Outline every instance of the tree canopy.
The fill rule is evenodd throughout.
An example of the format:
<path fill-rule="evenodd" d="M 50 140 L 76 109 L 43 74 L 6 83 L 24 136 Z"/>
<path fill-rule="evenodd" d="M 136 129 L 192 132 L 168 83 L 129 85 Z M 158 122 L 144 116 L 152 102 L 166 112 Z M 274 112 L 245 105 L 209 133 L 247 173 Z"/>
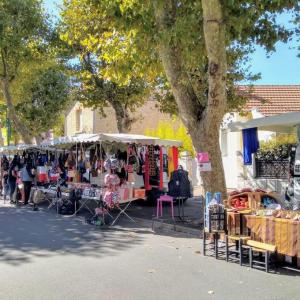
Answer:
<path fill-rule="evenodd" d="M 62 15 L 65 22 L 69 25 L 64 32 L 64 38 L 70 43 L 77 41 L 100 61 L 105 63 L 98 69 L 102 78 L 121 84 L 129 82 L 130 78 L 141 78 L 147 82 L 163 89 L 165 94 L 170 88 L 170 84 L 165 78 L 165 71 L 159 55 L 160 40 L 166 43 L 174 41 L 179 44 L 184 65 L 184 71 L 188 73 L 186 80 L 192 84 L 198 100 L 205 107 L 208 89 L 207 75 L 208 63 L 203 35 L 203 21 L 201 1 L 172 1 L 176 7 L 174 22 L 169 24 L 163 31 L 158 29 L 155 13 L 154 3 L 165 5 L 167 1 L 138 1 L 134 0 L 118 1 L 64 0 L 65 9 Z M 241 107 L 245 102 L 245 98 L 234 92 L 234 84 L 239 81 L 246 80 L 254 80 L 258 78 L 258 74 L 252 74 L 248 72 L 248 54 L 252 52 L 255 44 L 261 45 L 268 51 L 273 51 L 275 43 L 279 40 L 286 42 L 290 36 L 291 32 L 277 23 L 276 15 L 288 9 L 296 11 L 298 3 L 294 0 L 278 1 L 233 1 L 221 1 L 225 20 L 228 69 L 227 83 L 228 101 L 228 110 Z M 162 97 L 162 93 L 157 93 L 157 97 L 165 111 L 177 113 L 177 106 L 171 91 L 170 97 Z"/>
<path fill-rule="evenodd" d="M 104 24 L 100 24 L 97 19 L 97 15 L 85 5 L 85 1 L 65 1 L 65 8 L 62 14 L 62 20 L 60 26 L 61 39 L 66 42 L 70 48 L 71 58 L 73 55 L 73 60 L 71 66 L 73 70 L 73 74 L 77 81 L 76 95 L 78 100 L 88 106 L 98 110 L 104 115 L 104 108 L 111 105 L 116 114 L 118 131 L 123 132 L 130 130 L 131 125 L 134 121 L 130 115 L 130 112 L 135 110 L 139 106 L 143 104 L 149 92 L 149 84 L 141 77 L 137 77 L 130 73 L 127 73 L 125 81 L 119 81 L 106 75 L 106 65 L 110 63 L 110 58 L 104 55 L 103 45 L 100 42 L 106 33 Z"/>
<path fill-rule="evenodd" d="M 70 83 L 69 77 L 56 65 L 37 69 L 36 72 L 32 72 L 32 68 L 28 77 L 22 81 L 15 98 L 18 102 L 16 108 L 18 114 L 35 137 L 38 138 L 44 133 L 53 128 L 57 123 L 60 117 L 60 115 L 66 108 L 69 102 Z"/>
<path fill-rule="evenodd" d="M 193 144 L 197 151 L 208 151 L 211 156 L 213 171 L 208 174 L 203 174 L 204 184 L 209 183 L 211 190 L 224 191 L 224 179 L 219 141 L 219 128 L 225 112 L 241 108 L 247 99 L 236 92 L 235 83 L 247 79 L 253 80 L 258 75 L 249 73 L 247 67 L 248 54 L 252 52 L 255 44 L 262 46 L 268 51 L 273 51 L 277 41 L 287 42 L 292 32 L 277 23 L 277 15 L 287 10 L 295 12 L 300 8 L 297 0 L 205 0 L 199 1 L 179 0 L 103 0 L 99 1 L 87 0 L 64 0 L 65 9 L 63 16 L 68 15 L 81 24 L 64 33 L 67 41 L 80 37 L 85 49 L 90 49 L 99 62 L 105 62 L 101 67 L 101 77 L 122 85 L 130 82 L 130 78 L 143 78 L 150 86 L 155 86 L 160 103 L 171 112 L 177 112 L 192 138 Z"/>
<path fill-rule="evenodd" d="M 22 136 L 25 142 L 31 143 L 31 134 L 29 130 L 25 125 L 21 123 L 16 113 L 10 88 L 12 83 L 17 79 L 19 69 L 22 64 L 27 62 L 44 50 L 44 44 L 47 27 L 40 1 L 32 0 L 0 0 L 0 53 L 1 57 L 0 74 L 1 87 L 8 110 L 9 116 L 12 120 L 15 128 Z"/>
<path fill-rule="evenodd" d="M 62 60 L 58 60 L 58 46 L 61 42 L 58 38 L 54 24 L 51 24 L 49 16 L 44 12 L 41 1 L 37 0 L 0 0 L 0 79 L 3 98 L 6 104 L 9 118 L 12 120 L 13 125 L 17 132 L 21 135 L 24 142 L 31 143 L 33 136 L 38 137 L 42 130 L 48 130 L 51 125 L 55 120 L 55 116 L 61 113 L 66 101 L 66 92 L 68 92 L 68 84 L 63 71 L 64 67 Z M 48 117 L 52 114 L 54 118 Z"/>

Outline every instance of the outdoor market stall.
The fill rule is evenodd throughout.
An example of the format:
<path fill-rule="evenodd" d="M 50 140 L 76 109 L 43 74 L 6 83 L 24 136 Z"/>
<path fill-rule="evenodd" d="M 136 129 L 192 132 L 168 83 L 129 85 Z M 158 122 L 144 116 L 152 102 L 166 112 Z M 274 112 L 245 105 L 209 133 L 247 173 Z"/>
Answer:
<path fill-rule="evenodd" d="M 10 159 L 14 158 L 18 163 L 18 167 L 22 166 L 26 161 L 30 161 L 31 163 L 32 170 L 35 170 L 36 177 L 32 181 L 34 185 L 40 184 L 46 180 L 46 175 L 45 164 L 53 159 L 57 150 L 51 147 L 41 147 L 36 145 L 19 144 L 21 145 L 11 145 L 0 148 L 0 153 L 4 156 L 10 157 Z M 21 180 L 21 171 L 19 167 L 17 182 L 17 189 L 12 200 L 18 204 L 19 199 L 24 201 L 24 186 Z"/>
<path fill-rule="evenodd" d="M 211 254 L 217 258 L 224 257 L 226 261 L 238 261 L 241 265 L 250 265 L 250 267 L 263 267 L 268 273 L 270 262 L 277 263 L 277 266 L 292 268 L 299 267 L 300 259 L 300 211 L 295 211 L 285 210 L 277 203 L 275 198 L 272 199 L 272 204 L 261 199 L 269 193 L 255 192 L 251 192 L 252 199 L 244 206 L 236 207 L 234 198 L 231 195 L 224 205 L 214 199 L 207 203 L 205 215 L 205 223 L 203 249 L 204 255 Z M 235 197 L 245 196 L 245 193 L 241 193 Z M 254 252 L 260 255 L 254 257 Z"/>
<path fill-rule="evenodd" d="M 263 266 L 266 271 L 269 271 L 269 266 L 271 255 L 273 261 L 282 263 L 287 261 L 299 266 L 300 260 L 300 216 L 299 205 L 294 205 L 300 202 L 299 191 L 296 180 L 294 189 L 295 197 L 292 211 L 286 201 L 274 193 L 269 193 L 260 189 L 256 190 L 248 189 L 231 193 L 223 205 L 214 199 L 211 201 L 207 201 L 206 212 L 206 222 L 204 236 L 204 254 L 208 247 L 213 252 L 216 258 L 225 249 L 224 253 L 226 261 L 233 260 L 238 260 L 241 266 L 247 260 L 250 266 Z M 252 154 L 258 150 L 257 130 L 269 130 L 277 132 L 293 132 L 297 128 L 298 140 L 300 137 L 300 129 L 299 125 L 300 113 L 288 113 L 275 116 L 255 119 L 245 122 L 236 122 L 229 125 L 230 131 L 242 131 L 243 135 L 244 164 L 252 164 Z M 294 165 L 290 167 L 295 180 L 300 173 L 297 168 L 300 166 L 300 148 L 298 143 Z M 209 244 L 206 238 L 209 234 L 212 238 L 213 242 Z M 222 246 L 222 239 L 226 245 L 219 247 L 219 241 Z M 258 259 L 253 254 L 259 254 Z M 264 256 L 263 261 L 260 256 Z"/>
<path fill-rule="evenodd" d="M 118 209 L 118 214 L 112 224 L 114 224 L 122 214 L 133 220 L 126 211 L 132 202 L 137 200 L 146 198 L 146 192 L 151 190 L 154 186 L 160 189 L 166 188 L 169 178 L 170 173 L 174 170 L 178 168 L 178 147 L 182 145 L 180 141 L 162 140 L 158 138 L 139 135 L 119 134 L 84 134 L 70 137 L 62 137 L 42 143 L 41 147 L 52 147 L 64 151 L 64 163 L 65 171 L 68 187 L 81 191 L 80 201 L 75 201 L 75 214 L 84 208 L 92 212 L 89 205 L 91 201 L 95 202 L 99 212 L 106 212 L 111 209 Z M 104 203 L 101 208 L 98 206 Z"/>

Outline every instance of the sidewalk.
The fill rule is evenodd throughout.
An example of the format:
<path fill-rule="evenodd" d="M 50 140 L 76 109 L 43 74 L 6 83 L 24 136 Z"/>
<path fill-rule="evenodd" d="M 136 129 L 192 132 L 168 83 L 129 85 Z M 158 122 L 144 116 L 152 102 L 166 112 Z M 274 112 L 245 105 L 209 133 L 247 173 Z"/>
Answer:
<path fill-rule="evenodd" d="M 187 233 L 200 236 L 199 235 L 203 227 L 203 201 L 201 197 L 195 197 L 187 200 L 184 204 L 184 211 L 185 221 L 183 222 L 177 217 L 175 217 L 175 223 L 171 218 L 169 205 L 167 203 L 163 208 L 163 218 L 156 219 L 156 207 L 147 206 L 147 204 L 142 202 L 137 202 L 131 206 L 128 210 L 129 214 L 135 219 L 143 223 L 148 222 L 148 225 L 155 228 L 173 230 Z M 174 210 L 175 216 L 178 215 L 178 205 L 174 205 Z"/>

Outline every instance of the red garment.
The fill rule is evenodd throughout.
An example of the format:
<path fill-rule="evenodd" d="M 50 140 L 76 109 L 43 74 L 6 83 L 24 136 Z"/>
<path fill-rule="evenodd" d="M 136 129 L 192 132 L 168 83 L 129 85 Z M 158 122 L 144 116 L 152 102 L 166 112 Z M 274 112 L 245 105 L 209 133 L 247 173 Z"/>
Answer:
<path fill-rule="evenodd" d="M 173 154 L 173 158 L 174 170 L 178 170 L 178 164 L 179 156 L 179 152 L 177 147 L 172 147 Z"/>

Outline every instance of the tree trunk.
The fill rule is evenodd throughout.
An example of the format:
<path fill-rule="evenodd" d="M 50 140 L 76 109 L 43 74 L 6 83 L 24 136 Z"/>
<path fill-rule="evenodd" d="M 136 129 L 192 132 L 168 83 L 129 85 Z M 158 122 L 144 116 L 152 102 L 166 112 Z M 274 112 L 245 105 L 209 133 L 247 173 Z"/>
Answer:
<path fill-rule="evenodd" d="M 15 128 L 21 135 L 24 142 L 24 143 L 29 144 L 32 142 L 31 135 L 30 131 L 29 131 L 25 125 L 21 123 L 21 122 L 17 116 L 16 111 L 14 107 L 9 89 L 9 83 L 7 79 L 3 78 L 1 81 L 3 95 L 7 105 L 9 118 L 11 119 L 13 123 Z"/>
<path fill-rule="evenodd" d="M 213 142 L 217 143 L 218 147 L 214 148 L 210 142 L 210 153 L 212 160 L 212 165 L 223 175 L 214 174 L 214 171 L 207 175 L 203 175 L 203 180 L 211 183 L 214 179 L 214 175 L 218 175 L 219 184 L 223 185 L 222 193 L 225 193 L 225 180 L 221 153 L 219 145 L 219 133 L 220 127 L 226 108 L 227 101 L 226 88 L 226 73 L 227 69 L 225 37 L 225 28 L 222 11 L 222 6 L 220 0 L 202 0 L 203 20 L 203 29 L 207 54 L 209 64 L 208 71 L 209 87 L 207 111 L 205 117 L 206 126 L 208 126 L 206 132 L 209 133 L 208 137 L 214 137 Z"/>
<path fill-rule="evenodd" d="M 223 71 L 223 64 L 219 67 L 210 60 L 209 96 L 207 100 L 207 105 L 203 105 L 201 99 L 198 98 L 194 89 L 191 83 L 183 62 L 181 46 L 174 38 L 170 42 L 166 39 L 161 39 L 159 47 L 159 52 L 167 78 L 169 82 L 179 110 L 179 115 L 191 136 L 194 146 L 197 152 L 208 152 L 212 163 L 212 172 L 201 172 L 204 190 L 214 192 L 218 191 L 222 193 L 223 197 L 226 197 L 226 187 L 221 152 L 219 142 L 219 132 L 222 119 L 225 111 L 226 99 L 223 92 L 223 85 L 216 84 L 210 77 L 219 78 L 220 73 L 225 85 L 225 77 Z M 176 12 L 176 5 L 175 1 L 170 0 L 162 2 L 160 1 L 155 1 L 154 6 L 156 19 L 159 32 L 167 31 L 171 24 L 175 24 Z M 216 41 L 216 48 L 221 44 Z"/>
<path fill-rule="evenodd" d="M 37 135 L 36 137 L 35 135 L 35 141 L 37 145 L 40 145 L 42 143 L 43 139 L 41 135 Z"/>
<path fill-rule="evenodd" d="M 112 106 L 115 112 L 117 123 L 118 132 L 121 133 L 126 133 L 130 132 L 133 121 L 134 122 L 130 115 L 128 111 L 125 107 L 123 107 L 121 103 L 116 100 L 112 100 L 108 102 L 112 105 Z"/>
<path fill-rule="evenodd" d="M 2 132 L 2 127 L 3 129 L 2 124 L 2 122 L 0 122 L 0 145 L 1 147 L 4 146 L 4 140 Z"/>

